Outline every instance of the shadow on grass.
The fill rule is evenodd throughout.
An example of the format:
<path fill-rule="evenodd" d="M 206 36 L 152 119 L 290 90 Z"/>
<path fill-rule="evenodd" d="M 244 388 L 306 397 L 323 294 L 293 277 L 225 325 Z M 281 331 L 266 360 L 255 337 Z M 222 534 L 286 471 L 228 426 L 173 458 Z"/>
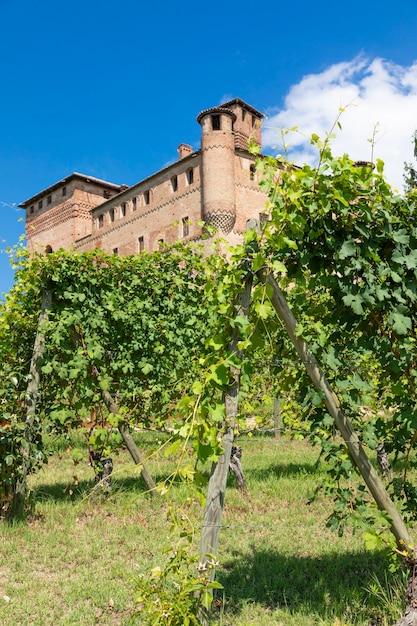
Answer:
<path fill-rule="evenodd" d="M 222 563 L 215 578 L 223 585 L 225 596 L 225 610 L 228 616 L 233 615 L 237 616 L 247 604 L 258 604 L 269 610 L 281 607 L 290 613 L 297 612 L 316 615 L 318 619 L 324 619 L 330 614 L 342 614 L 347 612 L 358 624 L 379 623 L 366 621 L 381 613 L 384 607 L 377 608 L 377 601 L 366 590 L 377 576 L 382 582 L 388 570 L 388 563 L 382 554 L 361 552 L 345 554 L 335 553 L 321 557 L 299 556 L 287 556 L 272 550 L 258 550 L 253 547 L 249 553 L 236 552 L 230 561 Z M 223 591 L 217 596 L 221 599 Z"/>
<path fill-rule="evenodd" d="M 243 467 L 245 474 L 257 481 L 262 481 L 271 478 L 285 478 L 296 477 L 301 478 L 306 475 L 310 475 L 311 476 L 318 473 L 318 471 L 314 464 L 308 463 L 271 463 L 268 467 L 264 467 L 257 469 L 245 468 L 245 464 L 243 459 Z"/>
<path fill-rule="evenodd" d="M 92 475 L 91 480 L 79 480 L 76 482 L 58 482 L 42 484 L 35 487 L 33 491 L 33 501 L 40 502 L 50 501 L 55 502 L 71 502 L 76 503 L 93 493 L 97 486 Z M 149 493 L 149 489 L 139 473 L 137 476 L 131 476 L 113 475 L 111 490 L 109 497 L 116 497 L 121 494 L 138 495 Z M 156 484 L 166 479 L 166 476 L 158 475 L 153 477 Z M 174 482 L 181 482 L 177 478 Z"/>

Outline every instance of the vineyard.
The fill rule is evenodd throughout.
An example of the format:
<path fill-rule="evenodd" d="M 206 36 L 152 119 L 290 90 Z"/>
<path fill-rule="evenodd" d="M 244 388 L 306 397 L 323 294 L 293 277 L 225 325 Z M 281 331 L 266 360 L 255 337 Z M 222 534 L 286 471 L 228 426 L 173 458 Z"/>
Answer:
<path fill-rule="evenodd" d="M 157 568 L 163 568 L 172 554 L 167 549 L 182 543 L 193 554 L 198 554 L 201 528 L 201 506 L 190 499 L 185 486 L 179 479 L 171 488 L 169 502 L 147 496 L 147 489 L 127 452 L 122 451 L 115 459 L 112 493 L 98 502 L 90 495 L 94 485 L 94 472 L 88 465 L 88 452 L 81 439 L 72 433 L 69 440 L 58 438 L 51 446 L 53 453 L 47 466 L 28 479 L 37 505 L 27 523 L 8 525 L 1 529 L 3 561 L 0 570 L 0 622 L 5 626 L 29 623 L 46 626 L 58 623 L 77 625 L 146 623 L 140 613 L 130 620 L 138 608 L 139 584 Z M 292 441 L 283 436 L 278 441 L 271 435 L 244 436 L 239 437 L 248 492 L 239 492 L 233 477 L 229 478 L 221 531 L 216 578 L 224 587 L 216 592 L 211 624 L 232 626 L 260 626 L 284 624 L 288 626 L 333 626 L 338 623 L 361 626 L 380 617 L 382 626 L 392 625 L 400 614 L 402 601 L 389 605 L 380 599 L 376 592 L 389 589 L 383 569 L 389 565 L 388 557 L 379 551 L 366 550 L 360 533 L 345 532 L 341 538 L 325 525 L 332 508 L 331 502 L 323 495 L 308 504 L 318 482 L 325 478 L 325 465 L 314 467 L 319 451 L 303 441 Z M 175 469 L 175 456 L 147 461 L 149 470 L 156 480 Z M 180 528 L 172 526 L 168 509 L 182 513 L 195 531 L 190 544 L 188 537 L 180 538 Z M 150 433 L 134 434 L 138 446 L 152 453 L 158 448 L 158 436 Z M 404 595 L 403 571 L 389 577 L 398 593 Z M 76 446 L 84 457 L 74 466 L 72 450 Z M 190 570 L 195 572 L 196 562 L 190 564 Z"/>
<path fill-rule="evenodd" d="M 133 257 L 106 256 L 98 251 L 80 255 L 61 251 L 43 256 L 17 258 L 16 284 L 1 310 L 0 342 L 2 374 L 0 444 L 0 502 L 5 523 L 31 516 L 30 481 L 51 456 L 49 442 L 76 432 L 83 445 L 70 447 L 72 462 L 78 464 L 86 453 L 96 476 L 95 497 L 111 497 L 111 470 L 117 468 L 117 454 L 126 449 L 146 485 L 146 497 L 161 500 L 161 515 L 165 514 L 173 488 L 180 480 L 188 501 L 203 504 L 199 553 L 193 552 L 195 522 L 190 526 L 184 513 L 170 513 L 173 526 L 189 541 L 166 562 L 141 579 L 138 602 L 141 624 L 208 624 L 222 586 L 215 576 L 230 458 L 235 439 L 272 418 L 263 408 L 280 397 L 282 423 L 296 439 L 302 435 L 318 447 L 325 472 L 310 499 L 327 496 L 333 504 L 326 523 L 341 536 L 349 528 L 360 529 L 369 550 L 387 550 L 411 572 L 403 624 L 416 624 L 415 553 L 411 532 L 417 511 L 417 495 L 412 472 L 417 429 L 415 389 L 417 379 L 415 317 L 417 294 L 417 234 L 414 193 L 398 197 L 383 178 L 383 164 L 353 163 L 347 156 L 333 157 L 327 140 L 311 137 L 320 157 L 317 169 L 284 167 L 278 179 L 276 161 L 262 158 L 258 164 L 269 199 L 269 220 L 248 224 L 243 245 L 224 255 L 203 256 L 199 250 L 179 245 Z M 138 445 L 135 432 L 160 433 L 160 445 L 149 450 Z M 158 457 L 173 459 L 172 469 L 162 476 L 149 469 Z M 375 468 L 376 452 L 387 465 L 383 475 Z"/>

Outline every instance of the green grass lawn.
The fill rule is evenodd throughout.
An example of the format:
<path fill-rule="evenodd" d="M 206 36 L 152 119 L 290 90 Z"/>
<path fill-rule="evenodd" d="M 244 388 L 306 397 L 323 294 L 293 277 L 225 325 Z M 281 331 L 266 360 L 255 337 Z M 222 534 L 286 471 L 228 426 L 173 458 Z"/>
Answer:
<path fill-rule="evenodd" d="M 349 532 L 340 538 L 324 526 L 332 505 L 322 497 L 307 505 L 320 476 L 314 465 L 318 452 L 306 443 L 255 437 L 239 441 L 243 449 L 243 463 L 248 485 L 247 495 L 236 490 L 233 475 L 229 480 L 220 538 L 218 579 L 225 588 L 218 593 L 213 623 L 225 626 L 390 626 L 399 616 L 400 604 L 394 596 L 402 593 L 402 580 L 391 587 L 385 581 L 387 562 L 381 554 L 365 550 L 361 536 Z M 178 482 L 172 489 L 169 498 L 151 497 L 126 453 L 115 458 L 112 494 L 105 502 L 90 496 L 94 475 L 85 460 L 76 466 L 63 445 L 58 448 L 46 467 L 31 479 L 35 502 L 35 515 L 27 524 L 1 525 L 0 596 L 0 622 L 1 626 L 34 625 L 105 625 L 142 624 L 139 616 L 129 622 L 133 611 L 137 576 L 164 562 L 163 549 L 172 543 L 167 518 L 168 506 L 187 513 L 195 527 L 195 549 L 197 553 L 202 512 L 196 504 L 188 504 L 185 487 Z M 148 465 L 154 478 L 160 480 L 172 470 L 172 460 L 153 458 Z M 154 450 L 159 443 L 147 434 L 138 442 L 142 449 Z M 384 597 L 381 602 L 368 588 L 378 588 Z"/>

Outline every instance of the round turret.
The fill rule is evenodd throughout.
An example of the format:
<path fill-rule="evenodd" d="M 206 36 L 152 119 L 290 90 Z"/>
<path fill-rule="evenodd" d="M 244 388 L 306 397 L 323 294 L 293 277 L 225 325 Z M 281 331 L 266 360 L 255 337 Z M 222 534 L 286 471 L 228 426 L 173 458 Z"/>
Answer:
<path fill-rule="evenodd" d="M 197 118 L 202 128 L 201 152 L 202 158 L 202 182 L 201 186 L 202 200 L 202 218 L 209 225 L 214 226 L 226 234 L 231 232 L 235 224 L 236 216 L 235 161 L 234 163 L 235 147 L 233 125 L 236 119 L 236 115 L 228 109 L 220 107 L 216 107 L 201 112 Z"/>

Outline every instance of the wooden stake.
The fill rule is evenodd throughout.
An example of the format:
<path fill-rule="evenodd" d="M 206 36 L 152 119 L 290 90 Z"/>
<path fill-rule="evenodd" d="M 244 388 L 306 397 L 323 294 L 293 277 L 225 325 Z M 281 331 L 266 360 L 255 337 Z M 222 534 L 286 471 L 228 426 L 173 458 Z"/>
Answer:
<path fill-rule="evenodd" d="M 52 296 L 51 291 L 45 290 L 42 295 L 41 309 L 38 320 L 37 330 L 29 371 L 29 381 L 27 387 L 25 401 L 25 412 L 26 414 L 24 436 L 24 442 L 21 447 L 21 453 L 24 458 L 29 458 L 32 438 L 32 431 L 35 419 L 37 401 L 40 383 L 40 372 L 41 374 L 40 362 L 43 357 L 45 348 L 45 341 L 43 328 L 48 319 L 51 306 Z M 22 472 L 14 487 L 13 498 L 10 507 L 7 512 L 7 518 L 14 519 L 24 516 L 25 501 L 27 492 L 27 481 L 28 469 L 25 463 L 23 463 Z"/>
<path fill-rule="evenodd" d="M 390 516 L 391 524 L 391 529 L 395 537 L 400 550 L 412 548 L 413 542 L 403 521 L 394 505 L 377 473 L 370 462 L 349 420 L 343 411 L 338 398 L 331 388 L 315 357 L 306 344 L 295 332 L 297 324 L 296 320 L 286 301 L 282 292 L 272 275 L 266 269 L 262 269 L 257 272 L 257 276 L 262 283 L 271 287 L 272 291 L 271 301 L 311 379 L 317 388 L 324 392 L 325 403 L 327 408 L 342 436 L 353 460 L 360 472 L 368 488 L 379 508 Z"/>
<path fill-rule="evenodd" d="M 206 505 L 204 513 L 200 546 L 200 556 L 199 569 L 211 562 L 210 579 L 214 579 L 215 571 L 212 560 L 217 555 L 220 530 L 233 441 L 234 437 L 234 431 L 238 409 L 239 381 L 239 371 L 235 369 L 232 372 L 234 381 L 224 395 L 225 411 L 226 417 L 224 425 L 224 434 L 222 439 L 223 453 L 217 462 L 213 464 L 209 481 Z M 243 290 L 239 302 L 237 315 L 248 316 L 253 281 L 253 277 L 251 273 L 246 276 Z M 230 351 L 239 355 L 238 346 L 238 333 L 234 330 L 231 337 Z M 202 624 L 208 624 L 208 612 L 202 608 L 199 616 Z M 248 220 L 247 229 L 256 227 L 255 220 Z"/>
<path fill-rule="evenodd" d="M 133 461 L 138 465 L 141 465 L 141 475 L 151 493 L 155 490 L 156 486 L 150 474 L 145 465 L 141 454 L 135 443 L 128 426 L 126 423 L 120 423 L 118 429 L 127 448 L 132 457 Z M 117 405 L 110 393 L 106 390 L 102 390 L 101 393 L 103 400 L 109 412 L 115 415 L 119 413 Z"/>
<path fill-rule="evenodd" d="M 141 475 L 150 492 L 153 493 L 156 488 L 155 484 L 143 461 L 142 456 L 134 441 L 129 429 L 129 426 L 125 423 L 120 423 L 118 429 L 127 448 L 133 460 L 136 465 L 141 465 Z M 110 393 L 106 390 L 101 390 L 101 396 L 105 405 L 109 412 L 115 415 L 119 414 L 118 405 Z M 73 329 L 73 340 L 76 346 L 83 345 L 82 336 L 81 338 L 80 332 Z M 99 379 L 99 369 L 94 365 L 92 365 L 92 373 L 97 380 Z"/>
<path fill-rule="evenodd" d="M 222 441 L 224 451 L 217 462 L 213 464 L 209 482 L 206 506 L 204 511 L 202 533 L 200 547 L 200 565 L 205 564 L 210 559 L 209 555 L 217 555 L 220 528 L 232 447 L 234 436 L 234 431 L 238 407 L 239 381 L 239 371 L 233 370 L 233 383 L 224 395 L 226 419 L 224 426 L 225 430 Z M 252 285 L 252 275 L 250 274 L 246 277 L 244 289 L 240 301 L 238 314 L 247 316 L 249 307 Z M 234 330 L 230 348 L 231 352 L 238 353 L 237 347 L 238 339 L 237 334 Z M 211 575 L 214 577 L 214 568 Z"/>

